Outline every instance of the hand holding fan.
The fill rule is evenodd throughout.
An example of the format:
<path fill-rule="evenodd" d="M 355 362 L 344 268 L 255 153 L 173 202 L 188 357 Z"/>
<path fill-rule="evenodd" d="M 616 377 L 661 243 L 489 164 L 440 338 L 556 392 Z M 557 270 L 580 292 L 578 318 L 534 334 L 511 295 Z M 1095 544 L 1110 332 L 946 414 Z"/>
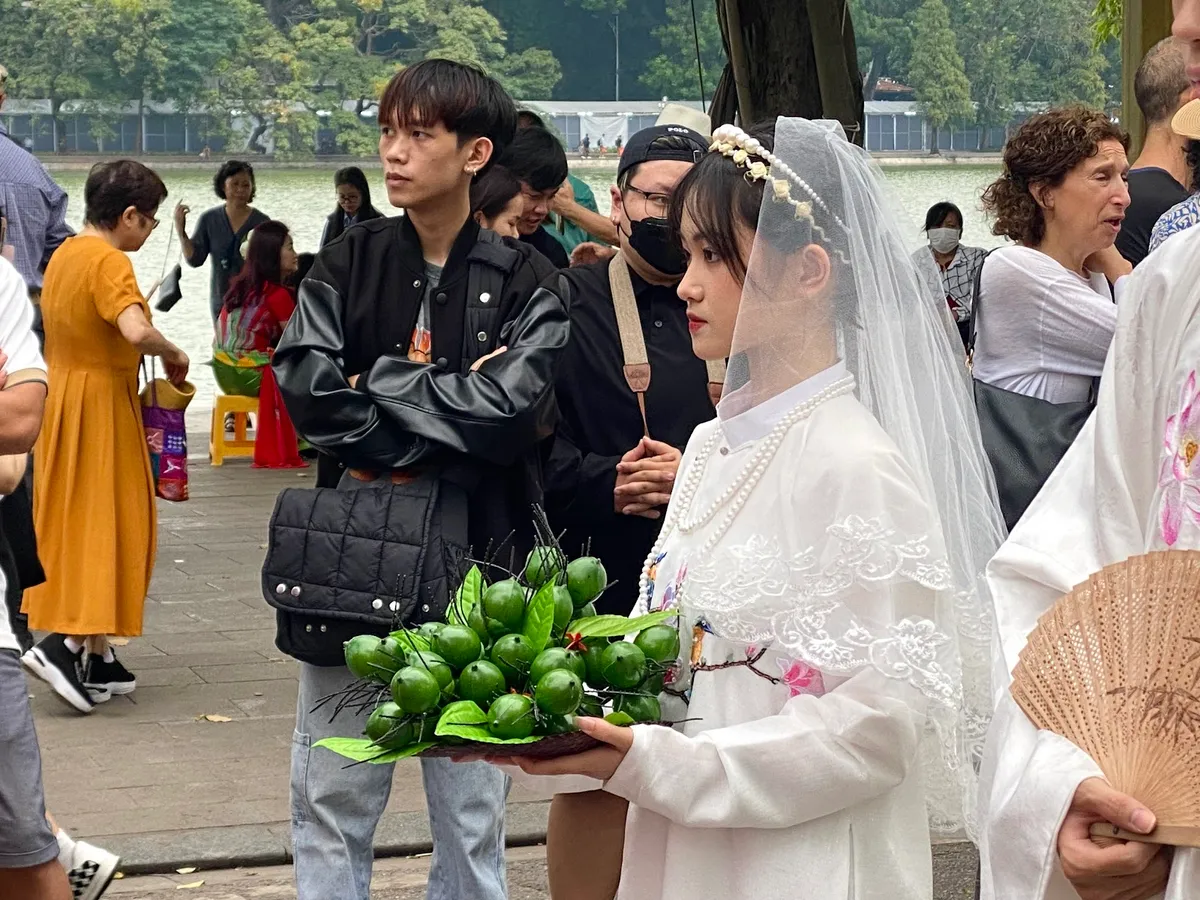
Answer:
<path fill-rule="evenodd" d="M 1019 657 L 1010 693 L 1037 727 L 1055 732 L 1080 747 L 1096 761 L 1113 788 L 1137 799 L 1156 815 L 1159 826 L 1147 836 L 1114 831 L 1113 826 L 1096 826 L 1093 833 L 1153 843 L 1200 847 L 1200 551 L 1170 551 L 1145 554 L 1105 568 L 1063 597 L 1041 617 Z"/>

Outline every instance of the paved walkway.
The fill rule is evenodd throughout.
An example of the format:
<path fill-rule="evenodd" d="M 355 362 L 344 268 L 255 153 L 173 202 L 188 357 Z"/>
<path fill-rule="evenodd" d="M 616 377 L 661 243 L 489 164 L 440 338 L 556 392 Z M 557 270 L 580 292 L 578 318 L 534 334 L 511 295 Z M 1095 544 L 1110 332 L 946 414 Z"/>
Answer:
<path fill-rule="evenodd" d="M 259 592 L 259 571 L 265 551 L 266 527 L 276 494 L 285 486 L 312 486 L 315 470 L 275 472 L 251 469 L 246 460 L 211 469 L 204 458 L 191 459 L 191 499 L 184 504 L 159 503 L 159 552 L 145 617 L 145 634 L 119 650 L 122 660 L 138 676 L 139 688 L 131 697 L 116 697 L 85 718 L 62 703 L 40 682 L 30 682 L 42 753 L 48 806 L 70 832 L 121 853 L 126 873 L 171 871 L 188 865 L 268 865 L 288 862 L 288 773 L 297 684 L 297 665 L 274 647 L 274 618 Z M 428 849 L 429 839 L 418 762 L 398 765 L 388 810 L 376 838 L 380 854 L 420 853 Z M 544 834 L 545 806 L 514 789 L 509 818 L 510 842 L 531 844 Z M 206 721 L 205 715 L 229 717 L 229 722 Z"/>

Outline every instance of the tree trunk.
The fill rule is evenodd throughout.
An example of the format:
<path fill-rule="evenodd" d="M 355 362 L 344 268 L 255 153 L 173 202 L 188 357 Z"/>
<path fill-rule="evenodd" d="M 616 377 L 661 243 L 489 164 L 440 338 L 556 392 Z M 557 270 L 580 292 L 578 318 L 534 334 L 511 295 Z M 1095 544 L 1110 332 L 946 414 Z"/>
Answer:
<path fill-rule="evenodd" d="M 851 139 L 861 144 L 863 137 L 863 87 L 857 64 L 853 28 L 846 0 L 715 0 L 728 62 L 715 95 L 712 110 L 713 127 L 738 119 L 744 126 L 762 120 L 772 121 L 780 115 L 839 119 Z"/>

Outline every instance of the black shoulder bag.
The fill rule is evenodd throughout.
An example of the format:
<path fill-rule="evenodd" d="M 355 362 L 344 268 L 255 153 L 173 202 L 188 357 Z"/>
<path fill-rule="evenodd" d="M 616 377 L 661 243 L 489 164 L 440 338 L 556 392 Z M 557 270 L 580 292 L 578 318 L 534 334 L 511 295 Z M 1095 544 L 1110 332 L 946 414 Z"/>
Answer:
<path fill-rule="evenodd" d="M 1001 507 L 1008 530 L 1014 527 L 1072 444 L 1095 407 L 1096 388 L 1095 383 L 1088 401 L 1056 404 L 989 385 L 973 378 L 973 389 L 983 444 L 994 473 Z M 980 306 L 980 284 L 986 257 L 975 274 L 968 354 L 973 359 Z"/>
<path fill-rule="evenodd" d="M 284 654 L 317 666 L 344 666 L 342 643 L 357 634 L 378 633 L 444 618 L 458 564 L 468 551 L 468 500 L 477 478 L 470 466 L 457 465 L 420 474 L 415 480 L 395 484 L 389 472 L 369 484 L 344 475 L 340 488 L 288 488 L 280 493 L 269 524 L 268 550 L 260 577 L 264 598 L 277 612 L 277 645 Z M 476 359 L 500 346 L 500 308 L 506 281 L 520 260 L 520 253 L 489 232 L 480 231 L 480 241 L 468 256 L 468 293 L 464 340 L 473 354 L 462 358 L 462 372 L 467 372 Z M 480 330 L 490 336 L 485 346 L 476 339 Z"/>

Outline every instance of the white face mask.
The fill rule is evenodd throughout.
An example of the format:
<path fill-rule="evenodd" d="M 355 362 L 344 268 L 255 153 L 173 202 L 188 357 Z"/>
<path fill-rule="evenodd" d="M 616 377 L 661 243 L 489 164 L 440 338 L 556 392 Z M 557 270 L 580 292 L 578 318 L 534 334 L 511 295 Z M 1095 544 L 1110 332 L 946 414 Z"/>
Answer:
<path fill-rule="evenodd" d="M 934 251 L 941 253 L 950 253 L 958 248 L 962 233 L 961 229 L 951 228 L 934 228 L 927 232 L 930 245 Z"/>

